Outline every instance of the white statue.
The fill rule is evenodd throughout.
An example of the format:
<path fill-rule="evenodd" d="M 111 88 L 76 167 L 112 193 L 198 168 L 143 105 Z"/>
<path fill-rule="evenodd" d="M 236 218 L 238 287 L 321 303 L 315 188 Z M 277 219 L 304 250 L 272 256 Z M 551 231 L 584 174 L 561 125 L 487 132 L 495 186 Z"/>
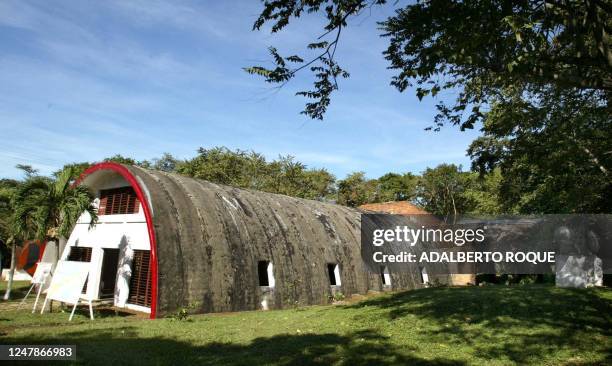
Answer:
<path fill-rule="evenodd" d="M 119 248 L 119 260 L 117 274 L 117 280 L 114 295 L 114 304 L 119 307 L 124 307 L 128 299 L 130 279 L 132 274 L 132 264 L 134 252 L 126 236 L 123 236 Z"/>

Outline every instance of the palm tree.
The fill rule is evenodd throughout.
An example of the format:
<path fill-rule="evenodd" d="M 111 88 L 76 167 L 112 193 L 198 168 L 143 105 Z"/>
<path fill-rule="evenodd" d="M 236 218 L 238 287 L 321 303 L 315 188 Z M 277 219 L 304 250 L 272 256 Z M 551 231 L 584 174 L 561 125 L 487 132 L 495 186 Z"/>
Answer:
<path fill-rule="evenodd" d="M 75 172 L 74 167 L 68 167 L 59 173 L 55 179 L 38 176 L 30 176 L 16 189 L 13 199 L 12 229 L 15 238 L 23 238 L 53 241 L 59 244 L 59 238 L 67 238 L 80 216 L 86 211 L 90 217 L 90 229 L 97 221 L 97 210 L 93 204 L 93 197 L 88 188 L 82 185 L 74 186 Z M 10 298 L 10 285 L 13 270 L 11 271 L 5 299 Z"/>

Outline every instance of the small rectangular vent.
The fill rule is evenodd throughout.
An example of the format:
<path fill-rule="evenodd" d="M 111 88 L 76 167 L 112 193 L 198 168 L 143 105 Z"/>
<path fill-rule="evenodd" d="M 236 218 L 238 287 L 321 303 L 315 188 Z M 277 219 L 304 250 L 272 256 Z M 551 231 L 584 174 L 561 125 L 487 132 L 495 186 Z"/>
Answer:
<path fill-rule="evenodd" d="M 275 287 L 275 281 L 273 273 L 273 264 L 269 261 L 258 261 L 258 272 L 259 286 L 266 287 Z"/>
<path fill-rule="evenodd" d="M 331 286 L 340 286 L 341 284 L 340 272 L 340 268 L 338 264 L 336 263 L 328 263 L 327 265 L 327 269 L 329 281 Z"/>

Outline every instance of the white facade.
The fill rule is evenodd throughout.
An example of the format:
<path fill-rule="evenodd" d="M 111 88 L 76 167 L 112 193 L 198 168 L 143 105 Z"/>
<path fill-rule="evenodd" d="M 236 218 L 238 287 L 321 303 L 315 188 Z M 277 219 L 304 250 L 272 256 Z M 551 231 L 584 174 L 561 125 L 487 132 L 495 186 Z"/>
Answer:
<path fill-rule="evenodd" d="M 113 305 L 150 313 L 150 309 L 141 306 L 125 303 L 129 289 L 129 276 L 131 272 L 126 266 L 130 266 L 131 258 L 125 258 L 136 250 L 150 250 L 150 243 L 145 216 L 140 206 L 137 214 L 115 214 L 99 215 L 98 222 L 93 228 L 89 228 L 90 215 L 86 212 L 82 214 L 70 236 L 62 254 L 61 260 L 67 260 L 72 247 L 92 247 L 91 259 L 90 263 L 91 267 L 88 280 L 86 297 L 95 300 L 100 298 L 100 288 L 104 249 L 119 249 L 119 267 Z M 95 204 L 99 204 L 100 190 L 130 186 L 119 174 L 105 174 L 89 176 L 93 181 L 86 184 L 93 190 L 96 197 Z"/>

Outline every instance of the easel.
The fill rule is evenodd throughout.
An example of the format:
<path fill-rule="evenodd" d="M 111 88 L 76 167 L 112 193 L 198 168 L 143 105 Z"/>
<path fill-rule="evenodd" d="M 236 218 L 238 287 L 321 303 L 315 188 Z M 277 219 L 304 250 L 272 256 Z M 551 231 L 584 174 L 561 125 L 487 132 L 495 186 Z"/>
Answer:
<path fill-rule="evenodd" d="M 72 320 L 77 306 L 80 302 L 88 304 L 89 308 L 90 320 L 94 320 L 92 300 L 84 296 L 80 296 L 78 300 L 75 302 L 69 318 L 69 322 L 70 321 Z M 48 296 L 44 302 L 40 313 L 43 314 L 45 308 L 48 300 Z"/>
<path fill-rule="evenodd" d="M 86 262 L 59 261 L 54 274 L 41 310 L 41 314 L 43 314 L 48 302 L 53 300 L 68 304 L 73 304 L 73 308 L 69 318 L 69 322 L 73 318 L 76 308 L 82 301 L 89 305 L 90 320 L 94 320 L 92 299 L 81 293 L 89 275 L 90 264 Z"/>
<path fill-rule="evenodd" d="M 36 312 L 36 307 L 40 297 L 40 295 L 46 283 L 48 277 L 51 276 L 51 272 L 52 264 L 45 262 L 41 262 L 37 264 L 37 268 L 32 280 L 32 284 L 25 296 L 20 303 L 20 306 L 24 304 L 27 298 L 35 286 L 39 286 L 38 287 L 36 298 L 34 305 L 32 309 L 32 313 Z"/>
<path fill-rule="evenodd" d="M 20 305 L 20 306 L 24 304 L 27 298 L 31 292 L 34 287 L 35 287 L 36 283 L 32 283 L 28 291 L 25 296 L 21 301 L 19 305 Z"/>
<path fill-rule="evenodd" d="M 80 298 L 74 305 L 70 316 L 69 319 L 69 321 L 71 321 L 73 317 L 74 313 L 79 302 L 84 302 L 88 304 L 89 306 L 89 308 L 90 320 L 94 320 L 94 318 L 92 306 L 92 301 L 88 299 Z"/>

